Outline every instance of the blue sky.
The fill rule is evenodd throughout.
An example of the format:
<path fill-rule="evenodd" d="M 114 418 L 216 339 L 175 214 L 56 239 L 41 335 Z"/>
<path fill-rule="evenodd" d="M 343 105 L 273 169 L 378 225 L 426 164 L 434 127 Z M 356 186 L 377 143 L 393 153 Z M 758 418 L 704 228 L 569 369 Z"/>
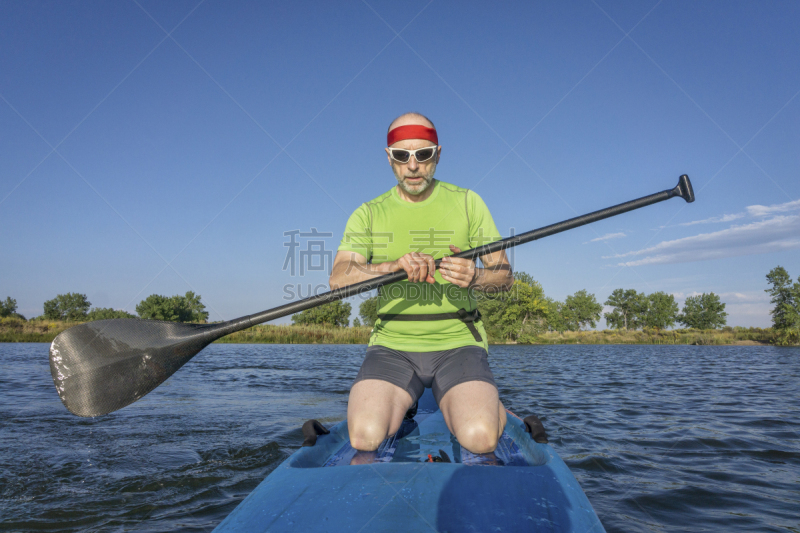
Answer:
<path fill-rule="evenodd" d="M 394 116 L 414 109 L 435 121 L 443 151 L 436 178 L 476 190 L 487 202 L 502 233 L 521 232 L 674 186 L 680 173 L 691 176 L 698 200 L 690 205 L 674 200 L 520 247 L 514 253 L 515 268 L 531 273 L 555 299 L 586 288 L 602 302 L 615 287 L 674 293 L 680 302 L 689 294 L 714 291 L 727 303 L 730 325 L 767 326 L 770 322 L 764 275 L 778 264 L 800 277 L 800 2 L 610 2 L 606 0 L 543 3 L 415 2 L 359 2 L 141 1 L 1 2 L 0 12 L 0 297 L 13 296 L 26 317 L 40 315 L 44 301 L 64 292 L 84 292 L 94 305 L 130 310 L 150 294 L 200 293 L 214 320 L 234 318 L 283 304 L 288 293 L 327 283 L 327 272 L 284 270 L 289 230 L 326 232 L 325 250 L 335 250 L 349 214 L 360 204 L 388 190 L 395 183 L 383 151 L 386 127 Z M 299 238 L 302 250 L 314 239 Z"/>

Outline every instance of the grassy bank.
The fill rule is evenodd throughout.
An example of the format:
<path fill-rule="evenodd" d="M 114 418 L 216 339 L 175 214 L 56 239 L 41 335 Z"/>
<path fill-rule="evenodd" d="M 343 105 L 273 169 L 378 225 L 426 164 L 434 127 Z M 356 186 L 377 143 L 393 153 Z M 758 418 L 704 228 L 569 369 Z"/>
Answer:
<path fill-rule="evenodd" d="M 66 329 L 80 323 L 53 321 L 25 321 L 14 318 L 0 318 L 0 342 L 51 342 L 60 333 Z"/>
<path fill-rule="evenodd" d="M 549 332 L 533 338 L 531 344 L 630 344 L 723 345 L 771 344 L 775 338 L 771 329 L 753 328 L 727 328 L 720 330 L 629 331 L 610 330 L 571 332 Z M 240 332 L 235 333 L 217 341 L 225 343 L 330 344 L 365 344 L 369 341 L 371 327 L 347 328 L 330 328 L 318 326 L 296 326 L 290 325 L 280 326 L 262 325 Z M 501 339 L 490 338 L 490 344 L 507 344 Z"/>
<path fill-rule="evenodd" d="M 254 343 L 277 344 L 368 344 L 371 327 L 336 328 L 317 326 L 269 325 L 259 325 L 246 330 L 234 333 L 216 341 L 220 343 Z M 80 324 L 80 322 L 42 321 L 25 321 L 14 318 L 0 318 L 0 342 L 51 342 L 60 333 L 70 327 Z"/>
<path fill-rule="evenodd" d="M 663 344 L 678 345 L 750 345 L 771 344 L 776 340 L 772 328 L 735 328 L 727 327 L 720 330 L 699 330 L 689 329 L 685 330 L 645 331 L 604 330 L 596 331 L 564 332 L 565 333 L 550 332 L 537 336 L 531 344 L 640 344 L 659 345 Z"/>
<path fill-rule="evenodd" d="M 318 326 L 280 325 L 259 325 L 224 337 L 214 342 L 223 343 L 256 343 L 279 344 L 367 344 L 372 327 L 356 327 L 338 328 Z"/>
<path fill-rule="evenodd" d="M 777 339 L 772 329 L 727 327 L 720 330 L 623 331 L 613 330 L 570 332 L 548 332 L 530 339 L 532 344 L 650 344 L 701 345 L 772 344 Z M 366 344 L 369 339 L 371 327 L 332 328 L 320 326 L 260 325 L 227 336 L 215 342 L 224 343 L 305 344 Z M 3 317 L 0 321 L 0 342 L 50 342 L 62 331 L 79 323 L 52 321 L 26 321 Z M 503 340 L 490 338 L 490 344 L 506 344 Z"/>

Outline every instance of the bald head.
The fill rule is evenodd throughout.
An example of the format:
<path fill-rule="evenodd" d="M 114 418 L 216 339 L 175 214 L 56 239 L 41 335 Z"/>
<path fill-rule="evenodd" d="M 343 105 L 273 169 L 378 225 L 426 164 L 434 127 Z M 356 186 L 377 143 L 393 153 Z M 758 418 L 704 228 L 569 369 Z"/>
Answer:
<path fill-rule="evenodd" d="M 388 131 L 400 126 L 411 125 L 422 125 L 434 129 L 436 128 L 430 119 L 420 113 L 410 112 L 401 115 L 392 121 L 388 129 Z"/>

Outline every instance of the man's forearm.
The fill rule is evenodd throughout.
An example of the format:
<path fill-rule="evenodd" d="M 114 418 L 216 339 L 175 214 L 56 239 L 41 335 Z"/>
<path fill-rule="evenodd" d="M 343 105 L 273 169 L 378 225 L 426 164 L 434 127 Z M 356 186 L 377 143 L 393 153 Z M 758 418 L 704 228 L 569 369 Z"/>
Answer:
<path fill-rule="evenodd" d="M 508 265 L 499 265 L 495 267 L 485 268 L 476 268 L 476 276 L 474 281 L 470 287 L 475 290 L 488 293 L 506 291 L 510 289 L 514 282 L 513 273 Z"/>
<path fill-rule="evenodd" d="M 394 262 L 386 262 L 378 264 L 365 264 L 352 261 L 337 264 L 333 266 L 329 282 L 331 290 L 368 280 L 399 270 Z"/>
<path fill-rule="evenodd" d="M 366 264 L 355 261 L 341 261 L 334 264 L 330 278 L 329 283 L 332 290 L 379 277 L 389 273 L 396 272 L 403 269 L 396 260 L 377 264 Z M 497 292 L 509 290 L 513 284 L 514 280 L 510 266 L 505 264 L 484 268 L 475 268 L 475 277 L 470 287 L 475 290 L 485 292 Z"/>

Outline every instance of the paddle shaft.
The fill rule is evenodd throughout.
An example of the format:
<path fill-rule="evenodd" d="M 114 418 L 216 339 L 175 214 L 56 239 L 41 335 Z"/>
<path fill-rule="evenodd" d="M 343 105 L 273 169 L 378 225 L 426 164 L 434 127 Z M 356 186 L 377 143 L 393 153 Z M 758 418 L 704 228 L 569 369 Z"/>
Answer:
<path fill-rule="evenodd" d="M 694 201 L 694 195 L 691 184 L 687 175 L 682 175 L 676 187 L 557 223 L 455 254 L 452 257 L 466 258 L 474 260 L 484 255 L 490 254 L 572 229 L 670 199 L 674 197 L 680 197 L 690 203 Z M 214 337 L 220 337 L 253 326 L 324 304 L 373 290 L 379 287 L 407 279 L 407 272 L 398 271 L 300 300 L 258 313 L 233 320 L 214 329 Z M 435 261 L 437 268 L 441 259 Z"/>

